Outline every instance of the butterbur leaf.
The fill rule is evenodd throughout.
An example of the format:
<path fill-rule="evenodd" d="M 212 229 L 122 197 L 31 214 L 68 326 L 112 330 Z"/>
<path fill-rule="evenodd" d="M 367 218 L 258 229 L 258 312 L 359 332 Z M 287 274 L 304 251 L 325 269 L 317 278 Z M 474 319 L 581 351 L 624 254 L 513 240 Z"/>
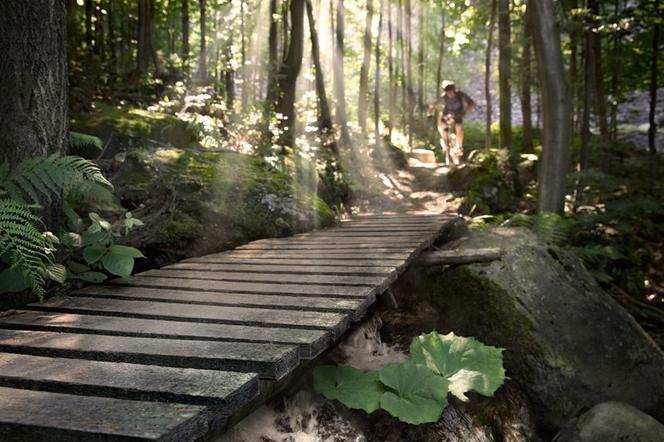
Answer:
<path fill-rule="evenodd" d="M 110 248 L 110 252 L 112 253 L 125 255 L 134 258 L 145 258 L 141 251 L 133 247 L 120 245 L 112 245 Z"/>
<path fill-rule="evenodd" d="M 102 258 L 102 263 L 105 269 L 111 273 L 121 277 L 126 278 L 130 276 L 134 265 L 134 258 L 144 258 L 144 255 L 137 249 L 132 247 L 117 245 L 112 245 L 109 249 L 108 253 Z"/>
<path fill-rule="evenodd" d="M 390 364 L 379 371 L 379 380 L 389 389 L 381 396 L 380 405 L 393 416 L 404 422 L 415 424 L 434 422 L 438 420 L 447 404 L 448 380 L 434 373 L 429 367 L 408 362 L 401 364 Z"/>
<path fill-rule="evenodd" d="M 83 256 L 87 264 L 93 265 L 98 262 L 108 253 L 109 249 L 105 247 L 97 245 L 91 245 L 83 249 Z"/>
<path fill-rule="evenodd" d="M 103 282 L 107 279 L 106 275 L 100 272 L 94 272 L 85 272 L 74 275 L 75 278 L 86 282 L 97 283 Z"/>
<path fill-rule="evenodd" d="M 367 372 L 348 366 L 318 366 L 314 371 L 314 387 L 316 391 L 329 399 L 338 400 L 350 408 L 361 409 L 369 413 L 373 412 L 380 407 L 380 399 L 385 390 L 379 380 L 379 376 L 378 372 Z"/>
<path fill-rule="evenodd" d="M 434 372 L 449 380 L 450 384 L 450 392 L 463 401 L 469 400 L 464 394 L 471 390 L 486 396 L 491 396 L 503 383 L 505 379 L 505 372 L 502 362 L 502 353 L 503 349 L 485 345 L 472 338 L 456 336 L 453 332 L 442 336 L 435 331 L 412 339 L 410 350 L 413 363 L 426 365 Z"/>
<path fill-rule="evenodd" d="M 20 292 L 31 287 L 29 283 L 16 269 L 11 268 L 7 268 L 0 272 L 0 293 L 11 293 Z"/>
<path fill-rule="evenodd" d="M 46 271 L 49 278 L 50 279 L 59 283 L 62 284 L 65 282 L 67 275 L 67 270 L 65 266 L 61 264 L 53 263 L 55 264 L 48 264 L 46 267 Z"/>

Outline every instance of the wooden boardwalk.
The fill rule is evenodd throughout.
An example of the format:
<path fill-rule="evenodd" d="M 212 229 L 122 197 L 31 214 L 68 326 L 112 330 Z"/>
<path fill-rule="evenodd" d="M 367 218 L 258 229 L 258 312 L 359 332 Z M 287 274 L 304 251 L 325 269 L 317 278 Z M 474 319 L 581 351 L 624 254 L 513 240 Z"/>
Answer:
<path fill-rule="evenodd" d="M 0 441 L 113 441 L 138 440 L 185 441 L 203 439 L 211 432 L 219 431 L 236 411 L 269 394 L 267 386 L 285 378 L 307 360 L 316 357 L 344 333 L 389 286 L 419 252 L 430 246 L 454 217 L 447 215 L 364 215 L 337 227 L 289 237 L 256 241 L 231 251 L 190 259 L 163 268 L 140 273 L 129 279 L 93 286 L 0 317 Z"/>

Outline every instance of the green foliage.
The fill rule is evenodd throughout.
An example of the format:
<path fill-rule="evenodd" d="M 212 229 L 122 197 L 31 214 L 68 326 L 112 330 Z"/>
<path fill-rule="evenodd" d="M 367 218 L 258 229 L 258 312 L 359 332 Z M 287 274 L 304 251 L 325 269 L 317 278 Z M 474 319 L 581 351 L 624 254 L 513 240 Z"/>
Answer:
<path fill-rule="evenodd" d="M 101 139 L 95 136 L 83 133 L 72 131 L 69 132 L 69 153 L 72 154 L 79 155 L 85 158 L 92 158 L 97 156 L 103 149 L 103 143 Z"/>
<path fill-rule="evenodd" d="M 467 401 L 466 392 L 473 391 L 486 396 L 492 396 L 505 380 L 505 371 L 502 364 L 502 349 L 484 345 L 473 338 L 458 337 L 451 333 L 444 335 L 432 332 L 415 338 L 411 342 L 411 359 L 405 363 L 388 365 L 380 370 L 367 372 L 346 366 L 318 366 L 314 372 L 314 389 L 329 399 L 338 400 L 350 408 L 361 409 L 369 413 L 381 408 L 402 421 L 413 424 L 437 422 L 448 402 L 446 396 L 450 393 L 462 400 Z"/>

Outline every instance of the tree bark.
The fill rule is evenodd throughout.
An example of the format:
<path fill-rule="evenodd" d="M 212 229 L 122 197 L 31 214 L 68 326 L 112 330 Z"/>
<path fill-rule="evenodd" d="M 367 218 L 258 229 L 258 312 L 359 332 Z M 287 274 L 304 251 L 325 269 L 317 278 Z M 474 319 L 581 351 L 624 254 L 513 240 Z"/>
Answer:
<path fill-rule="evenodd" d="M 182 61 L 183 71 L 185 78 L 188 77 L 189 71 L 189 65 L 188 67 L 190 51 L 189 36 L 189 28 L 190 24 L 189 19 L 189 0 L 182 0 L 181 7 L 182 35 Z"/>
<path fill-rule="evenodd" d="M 137 71 L 140 75 L 146 73 L 149 67 L 150 59 L 153 62 L 157 75 L 159 75 L 159 64 L 153 39 L 154 29 L 154 0 L 139 0 L 138 5 L 138 39 L 137 62 Z"/>
<path fill-rule="evenodd" d="M 285 146 L 294 146 L 295 126 L 296 124 L 294 106 L 296 93 L 296 82 L 301 68 L 303 53 L 303 31 L 304 0 L 291 0 L 290 5 L 291 31 L 288 53 L 279 72 L 279 91 L 280 93 L 277 106 L 277 111 L 283 115 L 284 119 L 280 120 L 280 145 Z"/>
<path fill-rule="evenodd" d="M 336 17 L 335 48 L 334 79 L 334 85 L 336 100 L 336 118 L 340 128 L 341 141 L 343 145 L 350 145 L 350 136 L 347 124 L 347 116 L 345 102 L 344 58 L 345 53 L 344 42 L 344 0 L 338 0 L 337 5 Z"/>
<path fill-rule="evenodd" d="M 584 36 L 584 75 L 583 100 L 581 128 L 581 144 L 579 152 L 579 170 L 586 170 L 588 163 L 588 156 L 589 144 L 591 136 L 590 127 L 590 123 L 593 87 L 594 50 L 592 32 L 589 24 Z"/>
<path fill-rule="evenodd" d="M 117 68 L 117 43 L 115 31 L 114 8 L 113 3 L 114 5 L 114 0 L 109 0 L 107 3 L 107 12 L 108 34 L 108 44 L 110 52 L 111 58 L 116 66 Z"/>
<path fill-rule="evenodd" d="M 363 60 L 360 71 L 360 75 L 358 101 L 358 123 L 363 135 L 366 136 L 367 132 L 366 121 L 367 117 L 368 97 L 368 74 L 371 56 L 372 29 L 373 11 L 373 0 L 367 0 L 367 11 L 365 21 L 365 31 L 363 39 Z"/>
<path fill-rule="evenodd" d="M 412 63 L 412 9 L 411 0 L 405 0 L 405 24 L 407 51 L 406 61 L 407 71 L 407 79 L 408 129 L 408 145 L 411 150 L 413 146 L 413 134 L 414 112 L 414 93 L 413 86 Z"/>
<path fill-rule="evenodd" d="M 407 90 L 406 71 L 406 64 L 405 59 L 406 55 L 404 40 L 404 26 L 403 0 L 398 0 L 397 19 L 398 23 L 397 30 L 397 41 L 399 45 L 399 76 L 401 87 L 401 124 L 403 129 L 405 129 L 408 123 L 407 118 L 407 113 L 408 105 L 406 88 Z"/>
<path fill-rule="evenodd" d="M 511 30 L 510 19 L 509 0 L 498 0 L 499 41 L 499 72 L 500 126 L 500 147 L 506 149 L 512 154 L 511 106 L 511 58 L 512 54 L 511 45 Z"/>
<path fill-rule="evenodd" d="M 656 21 L 653 28 L 652 50 L 651 59 L 650 82 L 650 104 L 649 121 L 648 142 L 649 150 L 653 155 L 657 153 L 656 145 L 657 127 L 657 123 L 655 120 L 656 113 L 657 95 L 658 67 L 659 45 L 660 31 L 661 25 Z M 655 8 L 657 10 L 660 1 L 656 1 Z"/>
<path fill-rule="evenodd" d="M 320 51 L 318 39 L 311 0 L 306 0 L 306 7 L 308 22 L 310 33 L 312 55 L 315 71 L 315 76 L 316 90 L 318 101 L 318 130 L 325 146 L 336 156 L 337 150 L 336 142 L 335 142 L 331 115 L 325 87 L 323 72 L 320 60 Z"/>
<path fill-rule="evenodd" d="M 485 148 L 491 148 L 492 142 L 491 132 L 492 116 L 492 100 L 490 86 L 491 66 L 491 62 L 493 47 L 493 37 L 496 19 L 497 0 L 492 0 L 491 9 L 491 14 L 488 33 L 488 42 L 485 57 L 485 96 L 486 106 L 485 129 Z"/>
<path fill-rule="evenodd" d="M 538 63 L 543 117 L 543 149 L 540 161 L 539 174 L 539 190 L 538 209 L 539 213 L 550 212 L 562 213 L 564 209 L 565 195 L 565 178 L 569 165 L 569 146 L 571 137 L 570 116 L 570 99 L 565 77 L 564 65 L 560 41 L 560 34 L 556 20 L 555 8 L 552 0 L 528 0 L 528 17 L 533 35 L 533 42 Z"/>
<path fill-rule="evenodd" d="M 418 16 L 419 25 L 418 46 L 418 96 L 417 100 L 418 106 L 418 116 L 421 122 L 424 118 L 424 78 L 425 74 L 424 57 L 424 32 L 425 28 L 424 23 L 424 1 L 420 1 Z"/>
<path fill-rule="evenodd" d="M 276 101 L 277 83 L 276 73 L 278 69 L 278 64 L 277 60 L 278 54 L 278 37 L 277 8 L 277 0 L 270 0 L 270 21 L 268 41 L 268 57 L 267 84 L 266 99 L 268 106 L 274 106 Z"/>
<path fill-rule="evenodd" d="M 593 49 L 592 48 L 594 66 L 593 72 L 594 76 L 593 89 L 595 112 L 597 116 L 601 139 L 606 143 L 609 139 L 609 134 L 608 117 L 605 94 L 604 87 L 604 72 L 602 58 L 602 35 L 594 31 L 591 36 Z M 589 0 L 591 11 L 596 17 L 600 15 L 600 7 L 599 0 Z"/>
<path fill-rule="evenodd" d="M 392 139 L 392 134 L 394 123 L 394 118 L 396 102 L 396 87 L 394 79 L 395 76 L 393 58 L 393 42 L 392 3 L 388 2 L 387 6 L 388 10 L 388 76 L 389 90 L 388 131 L 388 141 L 391 145 Z"/>
<path fill-rule="evenodd" d="M 89 52 L 92 48 L 93 43 L 92 18 L 94 11 L 94 5 L 93 0 L 85 0 L 84 4 L 85 6 L 85 34 L 86 48 Z"/>
<path fill-rule="evenodd" d="M 241 68 L 240 70 L 242 78 L 242 92 L 241 107 L 243 113 L 247 111 L 249 86 L 248 72 L 246 60 L 246 52 L 245 29 L 245 12 L 244 8 L 245 4 L 245 0 L 240 0 L 240 20 L 241 52 Z"/>
<path fill-rule="evenodd" d="M 531 90 L 532 77 L 531 76 L 531 42 L 530 31 L 527 20 L 524 24 L 524 39 L 521 64 L 521 98 L 522 118 L 523 122 L 522 127 L 522 147 L 525 152 L 532 152 L 533 146 L 532 115 Z"/>
<path fill-rule="evenodd" d="M 68 108 L 66 38 L 66 3 L 60 0 L 45 0 L 38 2 L 26 2 L 22 0 L 2 0 L 0 6 L 0 53 L 4 55 L 0 68 L 0 160 L 14 165 L 26 158 L 66 151 L 68 132 Z"/>
<path fill-rule="evenodd" d="M 207 53 L 206 44 L 206 0 L 199 0 L 200 14 L 200 51 L 199 56 L 198 77 L 200 81 L 205 82 L 207 79 L 207 66 L 206 51 Z"/>

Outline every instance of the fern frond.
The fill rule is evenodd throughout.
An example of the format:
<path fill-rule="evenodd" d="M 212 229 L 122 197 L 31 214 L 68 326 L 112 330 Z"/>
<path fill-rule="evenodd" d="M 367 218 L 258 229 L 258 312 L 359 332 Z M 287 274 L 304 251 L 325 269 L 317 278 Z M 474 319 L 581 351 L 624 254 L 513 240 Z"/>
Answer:
<path fill-rule="evenodd" d="M 39 157 L 27 159 L 19 163 L 12 171 L 5 174 L 0 173 L 0 195 L 10 198 L 22 203 L 32 203 L 39 204 L 42 199 L 50 201 L 53 196 L 65 196 L 74 189 L 81 191 L 92 188 L 86 185 L 92 183 L 112 191 L 113 186 L 103 175 L 101 171 L 94 163 L 77 156 L 62 156 L 57 153 L 48 157 Z M 0 167 L 0 171 L 6 170 L 4 164 Z"/>
<path fill-rule="evenodd" d="M 41 220 L 31 212 L 29 206 L 9 199 L 2 199 L 0 203 L 0 255 L 7 259 L 10 267 L 18 272 L 40 298 L 44 296 L 45 274 L 45 263 L 52 263 L 51 245 L 37 227 Z"/>

